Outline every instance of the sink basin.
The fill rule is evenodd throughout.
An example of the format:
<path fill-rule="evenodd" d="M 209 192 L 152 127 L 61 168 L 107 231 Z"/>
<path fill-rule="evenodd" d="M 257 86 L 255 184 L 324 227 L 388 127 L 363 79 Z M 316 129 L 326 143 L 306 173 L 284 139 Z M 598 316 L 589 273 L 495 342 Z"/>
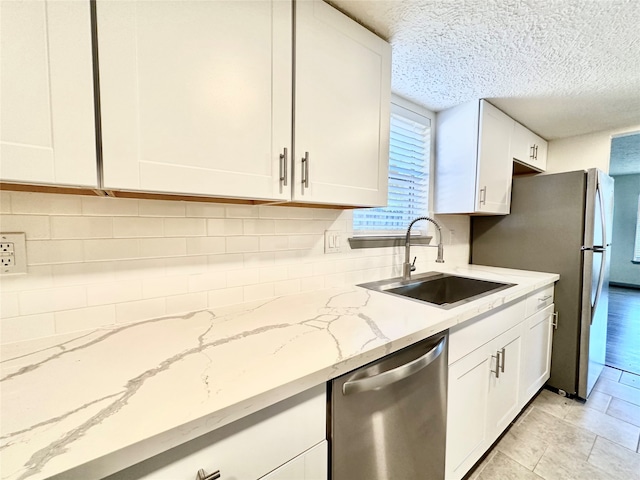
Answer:
<path fill-rule="evenodd" d="M 413 276 L 410 280 L 404 281 L 398 278 L 367 283 L 358 286 L 389 294 L 399 296 L 426 303 L 445 309 L 449 309 L 510 287 L 515 284 L 482 280 L 478 279 L 435 272 L 428 272 L 423 274 Z"/>

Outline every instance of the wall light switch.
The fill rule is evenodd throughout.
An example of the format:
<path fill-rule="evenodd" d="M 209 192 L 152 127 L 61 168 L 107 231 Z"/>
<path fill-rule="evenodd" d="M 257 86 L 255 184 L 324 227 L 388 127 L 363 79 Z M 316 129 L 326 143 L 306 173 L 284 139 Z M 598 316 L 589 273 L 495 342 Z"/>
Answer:
<path fill-rule="evenodd" d="M 0 275 L 23 274 L 27 273 L 26 262 L 26 238 L 25 233 L 0 233 Z"/>
<path fill-rule="evenodd" d="M 340 231 L 333 231 L 325 230 L 324 250 L 325 254 L 332 253 L 336 253 L 340 252 Z"/>

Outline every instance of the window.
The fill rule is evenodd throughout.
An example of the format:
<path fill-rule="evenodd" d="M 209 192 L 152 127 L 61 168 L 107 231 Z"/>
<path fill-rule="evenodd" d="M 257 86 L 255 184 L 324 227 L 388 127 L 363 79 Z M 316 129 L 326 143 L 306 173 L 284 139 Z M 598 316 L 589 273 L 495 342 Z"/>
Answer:
<path fill-rule="evenodd" d="M 404 235 L 411 220 L 419 216 L 428 215 L 428 208 L 430 188 L 430 162 L 432 147 L 431 122 L 433 114 L 417 106 L 398 98 L 394 98 L 392 103 L 390 129 L 389 180 L 388 207 L 354 210 L 353 230 L 356 236 Z"/>
<path fill-rule="evenodd" d="M 640 195 L 638 201 L 638 207 L 636 223 L 635 240 L 635 244 L 633 253 L 633 257 L 632 261 L 635 263 L 640 263 Z"/>

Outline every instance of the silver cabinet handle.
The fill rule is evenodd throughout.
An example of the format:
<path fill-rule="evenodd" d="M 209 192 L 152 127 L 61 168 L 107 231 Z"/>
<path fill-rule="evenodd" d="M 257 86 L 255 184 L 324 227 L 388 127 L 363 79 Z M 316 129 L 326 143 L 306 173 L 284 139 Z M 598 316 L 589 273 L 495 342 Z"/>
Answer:
<path fill-rule="evenodd" d="M 216 471 L 210 474 L 207 474 L 204 469 L 199 469 L 196 476 L 196 480 L 216 480 L 220 478 L 221 477 L 220 470 L 216 470 Z"/>
<path fill-rule="evenodd" d="M 480 191 L 480 202 L 478 202 L 482 205 L 486 204 L 486 194 L 487 188 L 485 185 Z"/>
<path fill-rule="evenodd" d="M 536 148 L 535 144 L 531 146 L 530 147 L 530 158 L 531 160 L 535 160 L 536 156 Z"/>
<path fill-rule="evenodd" d="M 286 147 L 285 146 L 283 153 L 279 155 L 280 161 L 280 181 L 284 184 L 282 185 L 287 186 L 287 179 L 288 175 L 287 170 L 287 162 L 288 152 Z"/>
<path fill-rule="evenodd" d="M 558 327 L 559 312 L 555 312 L 552 314 L 553 318 L 552 325 L 555 331 Z"/>
<path fill-rule="evenodd" d="M 424 355 L 410 362 L 398 367 L 371 377 L 344 382 L 342 389 L 344 395 L 346 395 L 379 389 L 408 377 L 418 372 L 426 367 L 438 358 L 444 349 L 446 341 L 446 336 L 439 341 L 437 345 Z"/>
<path fill-rule="evenodd" d="M 309 152 L 305 152 L 305 156 L 302 159 L 303 168 L 302 171 L 302 181 L 303 187 L 308 188 L 309 186 L 309 162 L 310 164 L 309 156 Z"/>
<path fill-rule="evenodd" d="M 495 373 L 495 377 L 498 378 L 499 378 L 500 374 L 500 358 L 501 352 L 499 351 L 497 351 L 495 356 L 493 355 L 490 357 L 496 359 L 496 370 L 491 370 L 492 373 Z"/>
<path fill-rule="evenodd" d="M 501 372 L 504 373 L 505 371 L 505 366 L 506 352 L 505 348 L 507 347 L 503 347 L 501 350 Z"/>
<path fill-rule="evenodd" d="M 538 158 L 537 153 L 538 155 L 538 145 L 535 145 L 535 160 L 539 159 Z"/>
<path fill-rule="evenodd" d="M 552 298 L 552 295 L 548 295 L 540 298 L 538 298 L 538 301 L 543 302 L 544 302 Z"/>

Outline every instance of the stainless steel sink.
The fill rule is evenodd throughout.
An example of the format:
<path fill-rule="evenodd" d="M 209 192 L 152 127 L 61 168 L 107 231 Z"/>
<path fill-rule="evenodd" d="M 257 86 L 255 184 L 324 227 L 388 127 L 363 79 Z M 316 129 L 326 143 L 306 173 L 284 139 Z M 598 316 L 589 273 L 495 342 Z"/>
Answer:
<path fill-rule="evenodd" d="M 396 278 L 362 284 L 358 286 L 422 302 L 445 309 L 449 309 L 510 287 L 516 284 L 489 281 L 435 272 L 428 272 L 423 274 L 415 275 L 409 280 L 404 281 L 400 278 Z"/>

